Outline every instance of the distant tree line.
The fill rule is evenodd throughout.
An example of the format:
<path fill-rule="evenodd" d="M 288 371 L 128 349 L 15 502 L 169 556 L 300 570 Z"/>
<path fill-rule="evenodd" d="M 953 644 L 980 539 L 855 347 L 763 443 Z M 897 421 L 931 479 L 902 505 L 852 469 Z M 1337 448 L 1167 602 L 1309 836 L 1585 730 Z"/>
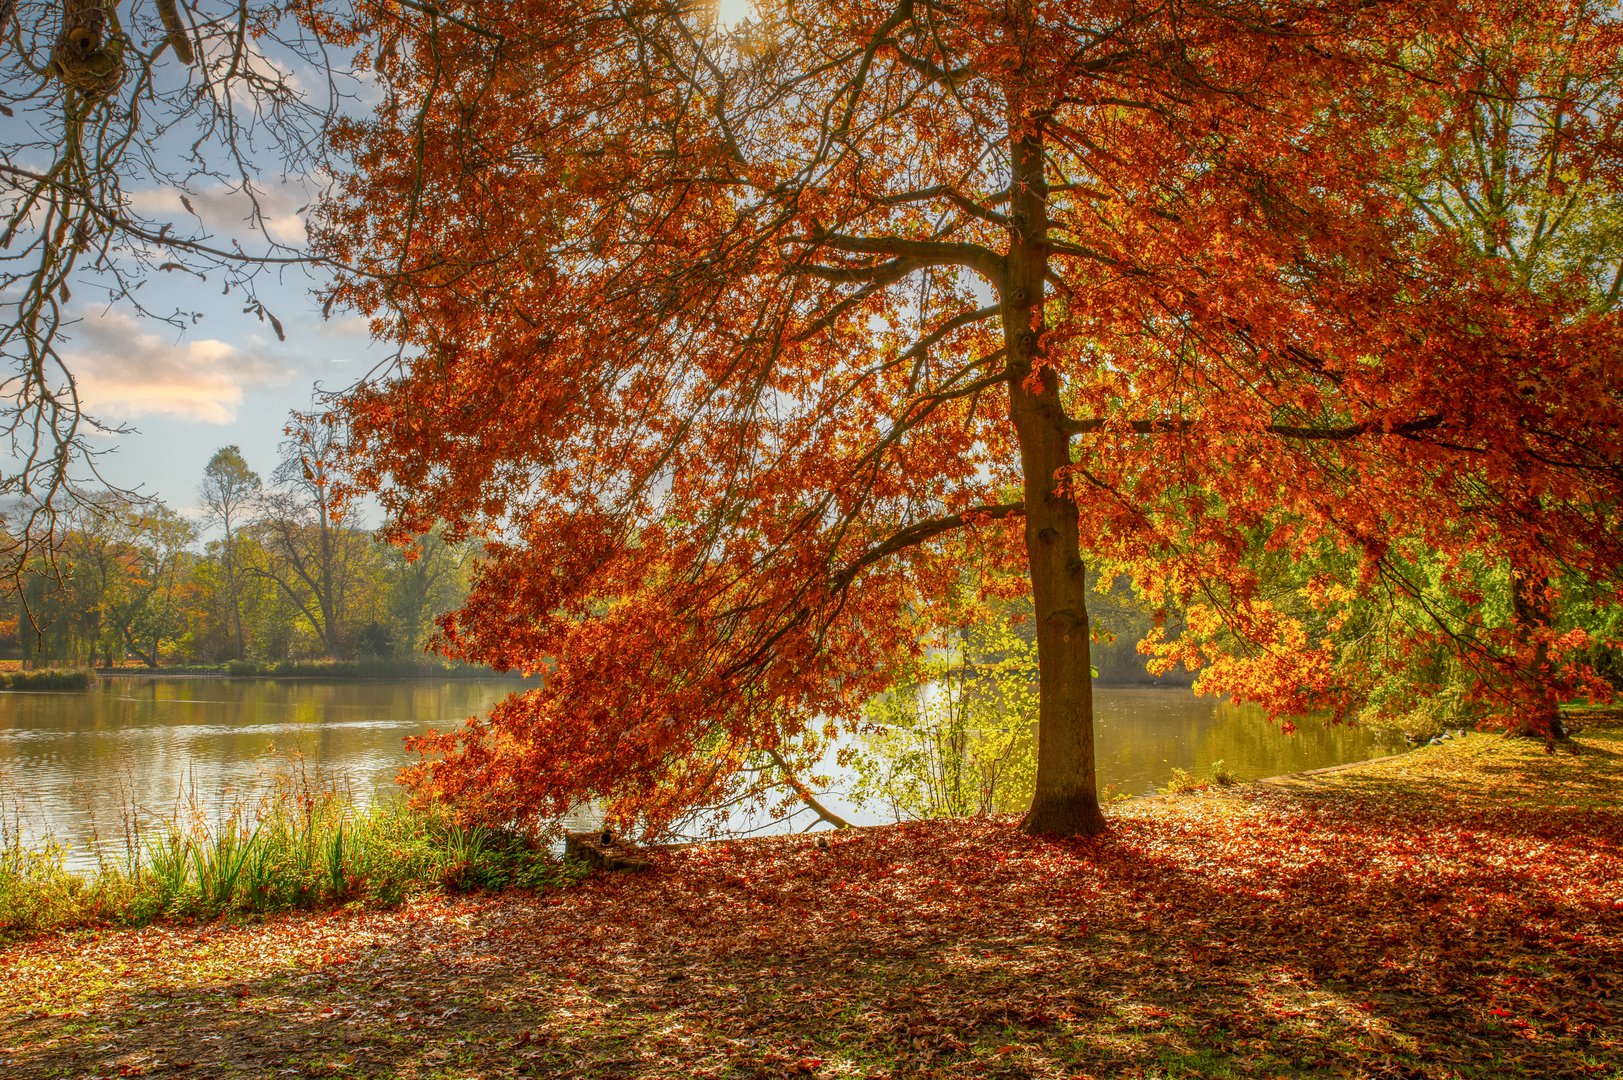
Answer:
<path fill-rule="evenodd" d="M 200 513 L 190 518 L 155 500 L 134 501 L 114 491 L 83 500 L 73 508 L 47 551 L 41 551 L 10 588 L 0 621 L 0 655 L 32 667 L 169 666 L 247 661 L 261 664 L 312 659 L 397 660 L 419 657 L 433 634 L 436 614 L 458 606 L 467 590 L 474 545 L 447 543 L 437 532 L 422 537 L 414 551 L 384 543 L 354 515 L 343 516 L 334 502 L 332 429 L 318 422 L 296 426 L 268 483 L 250 468 L 236 445 L 220 448 L 206 465 L 199 489 Z"/>

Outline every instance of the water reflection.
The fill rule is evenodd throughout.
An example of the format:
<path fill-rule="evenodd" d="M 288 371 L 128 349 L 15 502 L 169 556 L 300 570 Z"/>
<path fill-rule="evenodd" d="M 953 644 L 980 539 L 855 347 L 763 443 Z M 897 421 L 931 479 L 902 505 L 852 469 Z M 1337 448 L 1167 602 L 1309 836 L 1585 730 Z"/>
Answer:
<path fill-rule="evenodd" d="M 448 727 L 485 710 L 520 685 L 510 680 L 426 680 L 326 683 L 300 680 L 104 678 L 96 689 L 80 693 L 0 693 L 0 808 L 34 840 L 48 833 L 73 843 L 70 859 L 77 867 L 93 866 L 95 837 L 116 851 L 123 809 L 132 803 L 165 814 L 184 789 L 213 805 L 256 791 L 270 771 L 298 758 L 344 778 L 360 800 L 389 787 L 396 771 L 411 760 L 402 743 L 405 736 Z M 1216 759 L 1246 779 L 1375 756 L 1393 749 L 1362 730 L 1298 720 L 1298 732 L 1288 737 L 1256 710 L 1195 697 L 1183 688 L 1097 689 L 1099 781 L 1125 794 L 1141 794 L 1165 784 L 1174 766 L 1202 776 Z M 857 810 L 835 797 L 830 802 L 860 824 L 886 819 L 882 809 Z"/>
<path fill-rule="evenodd" d="M 36 840 L 48 833 L 71 843 L 70 864 L 80 867 L 93 866 L 96 848 L 119 850 L 125 810 L 132 805 L 166 816 L 183 794 L 214 806 L 256 793 L 272 770 L 314 766 L 340 779 L 358 801 L 391 786 L 395 773 L 412 759 L 402 744 L 405 736 L 457 725 L 464 717 L 483 712 L 520 685 L 512 680 L 418 680 L 327 683 L 302 680 L 103 678 L 96 689 L 80 693 L 0 693 L 0 806 L 26 837 Z"/>
<path fill-rule="evenodd" d="M 1195 696 L 1186 689 L 1134 688 L 1096 688 L 1096 744 L 1100 782 L 1126 794 L 1146 794 L 1164 785 L 1175 767 L 1203 777 L 1218 760 L 1243 781 L 1379 756 L 1402 748 L 1360 727 L 1330 724 L 1318 718 L 1296 718 L 1296 731 L 1288 736 L 1258 708 Z"/>

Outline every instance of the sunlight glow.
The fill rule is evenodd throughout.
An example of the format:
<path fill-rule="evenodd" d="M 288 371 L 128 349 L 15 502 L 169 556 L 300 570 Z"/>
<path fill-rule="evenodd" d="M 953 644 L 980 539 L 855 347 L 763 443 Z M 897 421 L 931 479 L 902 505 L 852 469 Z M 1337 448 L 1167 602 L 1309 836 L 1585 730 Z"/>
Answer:
<path fill-rule="evenodd" d="M 730 30 L 753 17 L 755 13 L 750 0 L 717 0 L 717 23 L 722 30 Z"/>

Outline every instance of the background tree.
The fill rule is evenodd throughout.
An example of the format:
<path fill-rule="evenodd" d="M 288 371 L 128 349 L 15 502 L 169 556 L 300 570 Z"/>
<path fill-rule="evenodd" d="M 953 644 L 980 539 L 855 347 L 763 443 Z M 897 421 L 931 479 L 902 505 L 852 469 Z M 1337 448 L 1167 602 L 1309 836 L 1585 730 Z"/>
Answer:
<path fill-rule="evenodd" d="M 102 487 L 95 460 L 116 426 L 87 412 L 64 348 L 87 309 L 80 298 L 184 331 L 202 316 L 195 298 L 171 307 L 140 286 L 157 277 L 174 274 L 204 279 L 281 336 L 284 328 L 257 291 L 263 273 L 311 261 L 303 245 L 268 227 L 275 184 L 319 186 L 325 145 L 321 133 L 355 84 L 334 55 L 293 16 L 294 3 L 211 0 L 21 0 L 0 4 L 0 423 L 7 454 L 0 472 L 0 497 L 17 502 L 8 570 L 25 562 L 32 541 L 49 536 L 59 508 Z M 238 235 L 216 236 L 207 220 L 209 207 L 233 206 L 242 219 Z"/>
<path fill-rule="evenodd" d="M 1277 678 L 1254 689 L 1280 709 L 1317 703 L 1329 688 L 1329 659 L 1265 602 L 1245 553 L 1264 527 L 1275 550 L 1345 550 L 1354 582 L 1377 576 L 1394 546 L 1529 564 L 1554 558 L 1598 579 L 1623 555 L 1607 514 L 1619 491 L 1615 320 L 1522 286 L 1413 212 L 1391 181 L 1424 153 L 1411 111 L 1430 88 L 1476 77 L 1450 60 L 1413 73 L 1395 56 L 1509 20 L 1516 4 L 1447 11 L 1331 2 L 1162 7 L 1067 2 L 763 4 L 757 22 L 728 35 L 679 10 L 467 2 L 436 13 L 380 12 L 353 29 L 401 41 L 379 59 L 384 99 L 374 123 L 347 125 L 337 141 L 358 167 L 324 221 L 326 251 L 369 272 L 341 289 L 407 350 L 397 370 L 348 396 L 346 415 L 357 483 L 379 491 L 397 534 L 422 533 L 438 520 L 491 541 L 468 603 L 446 626 L 451 650 L 501 666 L 551 670 L 548 682 L 429 748 L 420 782 L 478 815 L 505 820 L 601 796 L 617 821 L 656 830 L 682 806 L 725 798 L 754 754 L 815 758 L 829 722 L 848 720 L 935 618 L 958 570 L 943 538 L 967 531 L 984 560 L 1024 563 L 1031 584 L 1040 669 L 1036 779 L 1027 829 L 1066 834 L 1102 829 L 1094 778 L 1084 549 L 1099 553 L 1168 597 L 1212 596 L 1228 630 L 1278 660 Z M 1603 126 L 1569 132 L 1575 154 L 1605 167 L 1611 139 Z M 1586 56 L 1613 64 L 1616 39 L 1599 34 Z"/>
<path fill-rule="evenodd" d="M 372 552 L 369 534 L 344 522 L 337 497 L 334 469 L 337 453 L 333 425 L 322 416 L 296 415 L 283 446 L 283 457 L 275 472 L 276 487 L 263 494 L 254 530 L 265 557 L 252 571 L 273 585 L 318 639 L 324 655 L 335 658 L 346 656 L 357 580 L 367 571 L 365 564 Z"/>
<path fill-rule="evenodd" d="M 233 659 L 243 659 L 246 655 L 242 606 L 242 569 L 238 556 L 239 533 L 246 515 L 256 507 L 262 488 L 260 478 L 247 464 L 236 445 L 219 448 L 207 464 L 199 490 L 209 523 L 221 527 L 222 591 L 234 640 Z"/>
<path fill-rule="evenodd" d="M 190 540 L 190 526 L 159 504 L 143 509 L 114 492 L 103 492 L 96 498 L 82 498 L 65 515 L 50 550 L 31 563 L 17 595 L 24 661 L 32 664 L 57 663 L 73 666 L 110 666 L 120 661 L 132 646 L 134 629 L 175 595 L 180 549 Z M 153 664 L 154 653 L 147 653 L 142 661 Z"/>
<path fill-rule="evenodd" d="M 387 577 L 390 620 L 397 652 L 403 656 L 416 655 L 431 646 L 436 629 L 435 620 L 440 614 L 456 609 L 466 593 L 474 556 L 468 542 L 448 543 L 439 529 L 421 536 L 412 547 L 389 546 L 384 564 Z"/>
<path fill-rule="evenodd" d="M 154 499 L 136 503 L 108 490 L 93 500 L 87 493 L 62 515 L 52 551 L 38 553 L 18 582 L 0 591 L 11 614 L 0 626 L 0 650 L 38 666 L 212 664 L 228 658 L 270 663 L 318 658 L 420 661 L 438 615 L 461 601 L 472 560 L 471 544 L 448 545 L 435 534 L 423 538 L 417 558 L 329 515 L 327 547 L 337 623 L 345 628 L 334 646 L 322 633 L 322 606 L 297 570 L 301 565 L 320 586 L 320 512 L 298 502 L 280 518 L 260 502 L 232 510 L 235 592 L 228 592 L 228 554 L 219 538 L 198 551 L 196 526 Z M 241 655 L 234 649 L 239 618 L 249 650 Z"/>
<path fill-rule="evenodd" d="M 194 594 L 189 578 L 194 558 L 189 549 L 196 539 L 196 528 L 187 520 L 156 501 L 123 518 L 117 543 L 125 561 L 123 574 L 107 601 L 108 617 L 117 630 L 124 651 L 153 669 L 161 665 L 163 649 L 184 633 L 195 614 L 191 601 Z"/>

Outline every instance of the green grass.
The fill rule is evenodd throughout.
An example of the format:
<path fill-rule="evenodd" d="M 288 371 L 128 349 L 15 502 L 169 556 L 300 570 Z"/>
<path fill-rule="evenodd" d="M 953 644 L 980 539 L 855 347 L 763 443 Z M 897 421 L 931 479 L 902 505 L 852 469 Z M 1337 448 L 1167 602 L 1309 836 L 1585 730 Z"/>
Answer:
<path fill-rule="evenodd" d="M 67 868 L 65 847 L 53 840 L 31 846 L 22 839 L 17 816 L 0 823 L 0 940 L 89 924 L 139 925 L 164 918 L 203 919 L 236 914 L 257 914 L 351 904 L 390 906 L 412 895 L 433 892 L 557 887 L 577 880 L 581 872 L 514 831 L 462 826 L 441 809 L 416 807 L 397 797 L 358 806 L 330 783 L 312 782 L 302 771 L 279 774 L 257 802 L 239 802 L 213 821 L 195 803 L 155 826 L 127 830 L 122 855 L 102 858 L 95 872 L 79 873 Z"/>

